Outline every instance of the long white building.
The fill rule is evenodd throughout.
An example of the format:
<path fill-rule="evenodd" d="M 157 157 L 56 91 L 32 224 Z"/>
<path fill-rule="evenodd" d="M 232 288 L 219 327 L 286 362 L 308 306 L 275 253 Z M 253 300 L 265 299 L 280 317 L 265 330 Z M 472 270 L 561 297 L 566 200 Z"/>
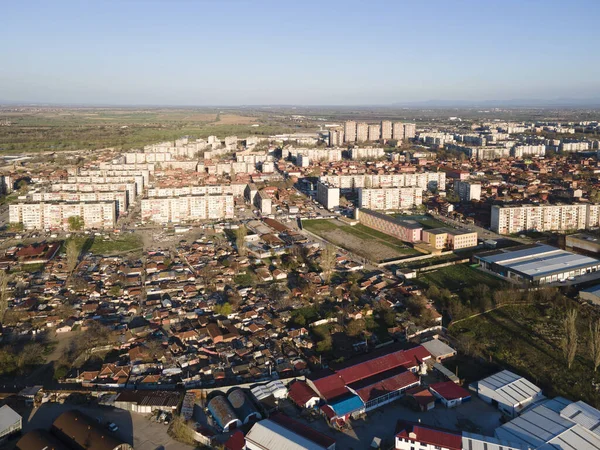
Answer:
<path fill-rule="evenodd" d="M 374 210 L 396 210 L 409 209 L 422 204 L 422 197 L 423 189 L 416 187 L 409 187 L 405 188 L 358 188 L 358 207 L 362 209 L 364 208 Z"/>
<path fill-rule="evenodd" d="M 529 230 L 534 231 L 560 231 L 579 230 L 599 226 L 599 215 L 600 205 L 573 204 L 575 205 L 537 205 L 505 206 L 493 205 L 491 212 L 491 230 L 499 234 L 511 234 Z"/>
<path fill-rule="evenodd" d="M 9 205 L 9 223 L 21 223 L 25 229 L 37 229 L 68 230 L 69 226 L 68 219 L 74 216 L 82 218 L 84 223 L 84 228 L 88 229 L 93 228 L 114 228 L 116 223 L 116 201 L 99 201 L 95 202 L 22 202 Z"/>
<path fill-rule="evenodd" d="M 379 175 L 371 174 L 331 175 L 321 176 L 319 179 L 343 190 L 354 189 L 368 187 L 372 188 L 383 187 L 419 187 L 423 190 L 434 189 L 444 191 L 446 187 L 446 172 L 422 172 L 420 173 L 408 173 Z"/>
<path fill-rule="evenodd" d="M 32 193 L 28 195 L 28 200 L 35 202 L 57 202 L 61 201 L 72 202 L 87 202 L 110 201 L 115 201 L 117 205 L 117 217 L 121 214 L 126 211 L 128 207 L 127 192 L 123 191 L 89 192 L 73 191 L 75 192 L 65 191 L 57 191 L 55 192 L 50 192 Z"/>
<path fill-rule="evenodd" d="M 385 156 L 385 152 L 383 148 L 378 148 L 368 147 L 364 148 L 357 147 L 350 149 L 350 159 L 361 159 L 365 158 L 376 159 L 381 158 Z"/>
<path fill-rule="evenodd" d="M 175 197 L 159 197 L 144 199 L 141 202 L 141 218 L 143 222 L 151 222 L 163 224 L 212 219 L 225 219 L 234 217 L 234 196 L 231 194 L 208 194 L 206 195 L 191 195 Z"/>
<path fill-rule="evenodd" d="M 126 192 L 128 205 L 129 205 L 135 201 L 137 192 L 135 183 L 100 183 L 96 184 L 80 183 L 56 183 L 51 185 L 50 189 L 55 192 L 117 192 L 121 191 Z"/>

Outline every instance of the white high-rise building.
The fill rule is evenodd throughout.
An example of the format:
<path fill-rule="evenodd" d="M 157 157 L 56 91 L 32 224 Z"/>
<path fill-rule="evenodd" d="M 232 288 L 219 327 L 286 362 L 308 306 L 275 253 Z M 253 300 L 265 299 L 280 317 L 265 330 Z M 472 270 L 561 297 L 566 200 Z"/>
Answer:
<path fill-rule="evenodd" d="M 364 142 L 368 140 L 369 136 L 369 126 L 368 124 L 363 122 L 364 123 L 359 123 L 357 124 L 356 133 L 356 141 L 360 142 Z"/>
<path fill-rule="evenodd" d="M 380 139 L 381 135 L 381 126 L 378 124 L 372 124 L 368 126 L 368 140 L 371 141 L 377 141 Z"/>
<path fill-rule="evenodd" d="M 399 141 L 403 141 L 405 136 L 404 129 L 404 124 L 400 122 L 394 122 L 392 128 L 392 138 Z"/>
<path fill-rule="evenodd" d="M 390 121 L 382 121 L 381 124 L 381 139 L 386 140 L 392 139 L 392 122 Z"/>
<path fill-rule="evenodd" d="M 339 207 L 340 195 L 340 189 L 326 182 L 318 181 L 317 184 L 317 191 L 316 198 L 319 203 L 329 210 Z"/>
<path fill-rule="evenodd" d="M 475 200 L 477 201 L 481 199 L 481 184 L 476 182 L 462 181 L 459 180 L 454 182 L 454 189 L 461 201 L 469 202 Z"/>
<path fill-rule="evenodd" d="M 355 121 L 346 121 L 344 127 L 344 138 L 345 142 L 355 142 L 357 137 L 357 125 Z"/>
<path fill-rule="evenodd" d="M 416 135 L 416 124 L 412 123 L 407 123 L 405 124 L 404 125 L 404 139 L 413 139 Z"/>
<path fill-rule="evenodd" d="M 117 206 L 115 201 L 70 202 L 61 201 L 57 202 L 22 202 L 9 205 L 9 223 L 21 223 L 25 229 L 69 230 L 69 217 L 78 217 L 82 219 L 86 229 L 97 228 L 101 229 L 114 228 L 116 223 L 116 217 Z"/>
<path fill-rule="evenodd" d="M 599 205 L 575 204 L 571 205 L 537 205 L 505 206 L 493 205 L 491 212 L 491 230 L 499 234 L 511 234 L 526 231 L 565 231 L 585 229 L 598 226 L 598 213 Z"/>
<path fill-rule="evenodd" d="M 422 199 L 423 189 L 416 187 L 410 187 L 406 188 L 358 188 L 358 207 L 362 209 L 381 210 L 400 210 L 409 209 L 422 204 Z"/>

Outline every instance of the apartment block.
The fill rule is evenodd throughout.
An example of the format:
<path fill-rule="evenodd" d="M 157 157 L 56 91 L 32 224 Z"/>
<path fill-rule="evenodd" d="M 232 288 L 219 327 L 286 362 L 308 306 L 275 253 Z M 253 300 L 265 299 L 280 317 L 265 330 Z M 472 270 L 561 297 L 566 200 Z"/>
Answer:
<path fill-rule="evenodd" d="M 358 188 L 358 207 L 373 210 L 402 210 L 409 209 L 422 204 L 422 194 L 423 190 L 420 188 L 407 188 Z"/>
<path fill-rule="evenodd" d="M 381 126 L 378 124 L 372 124 L 368 126 L 368 140 L 371 141 L 377 141 L 380 139 L 381 135 Z"/>
<path fill-rule="evenodd" d="M 356 141 L 361 142 L 363 142 L 368 141 L 369 135 L 369 125 L 366 123 L 362 122 L 357 124 L 356 131 Z"/>
<path fill-rule="evenodd" d="M 413 139 L 416 135 L 416 124 L 412 123 L 407 123 L 405 124 L 404 125 L 404 139 Z"/>
<path fill-rule="evenodd" d="M 517 145 L 511 149 L 511 156 L 518 158 L 526 157 L 531 156 L 544 156 L 546 153 L 546 145 Z"/>
<path fill-rule="evenodd" d="M 343 130 L 339 129 L 332 129 L 329 133 L 329 146 L 332 147 L 336 147 L 343 146 L 343 145 L 345 141 L 345 135 Z"/>
<path fill-rule="evenodd" d="M 473 232 L 465 230 L 459 230 L 448 228 L 438 228 L 436 229 L 423 230 L 422 235 L 422 240 L 438 250 L 444 249 L 457 250 L 474 247 L 478 245 L 478 237 L 477 232 Z"/>
<path fill-rule="evenodd" d="M 106 176 L 102 175 L 94 176 L 80 176 L 74 176 L 67 179 L 67 183 L 99 184 L 112 184 L 135 183 L 136 187 L 136 194 L 141 195 L 143 194 L 145 183 L 143 175 Z"/>
<path fill-rule="evenodd" d="M 58 191 L 54 192 L 32 193 L 28 195 L 28 200 L 34 202 L 58 202 L 62 201 L 69 202 L 94 202 L 105 201 L 110 202 L 112 201 L 116 202 L 117 207 L 116 212 L 117 217 L 128 209 L 128 205 L 127 196 L 127 192 L 123 191 L 89 192 L 80 192 Z"/>
<path fill-rule="evenodd" d="M 405 136 L 404 131 L 404 124 L 400 122 L 394 122 L 392 126 L 392 138 L 399 141 L 403 141 Z"/>
<path fill-rule="evenodd" d="M 457 180 L 454 184 L 454 190 L 457 194 L 461 201 L 465 202 L 474 201 L 472 200 L 479 201 L 481 198 L 481 183 Z"/>
<path fill-rule="evenodd" d="M 68 230 L 69 226 L 68 219 L 74 216 L 82 218 L 86 229 L 96 228 L 101 229 L 110 228 L 114 228 L 116 223 L 116 201 L 99 201 L 97 202 L 22 202 L 9 205 L 9 223 L 22 223 L 25 229 L 37 229 Z"/>
<path fill-rule="evenodd" d="M 392 122 L 390 121 L 382 121 L 381 124 L 381 139 L 386 140 L 392 139 Z"/>
<path fill-rule="evenodd" d="M 255 205 L 258 209 L 262 215 L 268 215 L 272 214 L 272 201 L 269 195 L 264 191 L 259 191 L 255 198 Z"/>
<path fill-rule="evenodd" d="M 225 219 L 234 217 L 234 197 L 230 194 L 209 194 L 205 195 L 193 195 L 177 197 L 159 197 L 143 199 L 141 203 L 141 219 L 145 222 L 151 222 L 164 224 L 171 223 L 177 223 L 200 220 L 213 219 Z"/>
<path fill-rule="evenodd" d="M 102 183 L 95 184 L 81 183 L 56 183 L 51 185 L 50 189 L 54 192 L 119 192 L 121 191 L 127 193 L 127 207 L 135 201 L 136 197 L 137 187 L 135 183 L 108 183 L 110 184 Z"/>
<path fill-rule="evenodd" d="M 290 156 L 297 159 L 299 155 L 304 156 L 308 158 L 312 161 L 321 161 L 334 162 L 342 160 L 342 150 L 339 148 L 317 148 L 313 149 L 309 148 L 289 148 L 288 151 Z"/>
<path fill-rule="evenodd" d="M 340 189 L 328 183 L 321 181 L 317 181 L 317 189 L 316 198 L 319 203 L 329 210 L 339 207 L 340 195 Z"/>
<path fill-rule="evenodd" d="M 539 205 L 505 206 L 493 205 L 491 212 L 491 230 L 499 234 L 511 234 L 526 231 L 564 231 L 585 229 L 589 227 L 598 226 L 598 205 L 574 204 L 576 205 Z"/>
<path fill-rule="evenodd" d="M 357 125 L 355 121 L 346 121 L 344 127 L 344 142 L 355 142 L 357 138 Z"/>
<path fill-rule="evenodd" d="M 364 148 L 359 147 L 355 147 L 350 150 L 350 159 L 377 159 L 385 157 L 385 152 L 383 148 L 374 148 L 370 147 Z"/>
<path fill-rule="evenodd" d="M 432 172 L 410 173 L 376 175 L 366 174 L 332 175 L 321 176 L 319 180 L 327 183 L 344 190 L 349 190 L 366 187 L 374 188 L 381 187 L 419 187 L 423 190 L 434 190 L 445 191 L 446 185 L 446 172 Z"/>

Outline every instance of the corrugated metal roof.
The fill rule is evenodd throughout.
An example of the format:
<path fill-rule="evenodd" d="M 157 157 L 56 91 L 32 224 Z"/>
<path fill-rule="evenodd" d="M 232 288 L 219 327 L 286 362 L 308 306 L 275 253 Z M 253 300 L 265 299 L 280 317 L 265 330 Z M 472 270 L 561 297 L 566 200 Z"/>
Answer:
<path fill-rule="evenodd" d="M 481 256 L 479 259 L 490 263 L 494 263 L 532 277 L 541 276 L 545 276 L 556 273 L 562 273 L 588 266 L 600 264 L 599 260 L 589 257 L 572 253 L 544 244 L 540 244 L 533 247 L 486 256 Z"/>
<path fill-rule="evenodd" d="M 5 430 L 12 426 L 21 420 L 21 416 L 12 409 L 7 405 L 3 405 L 5 406 L 0 407 L 0 433 Z"/>
<path fill-rule="evenodd" d="M 522 377 L 507 370 L 505 370 L 486 378 L 478 382 L 479 387 L 483 386 L 495 392 L 498 400 L 509 405 L 516 405 L 527 401 L 531 399 L 539 393 L 541 389 Z"/>
<path fill-rule="evenodd" d="M 567 406 L 560 412 L 561 416 L 569 419 L 600 436 L 600 411 L 594 408 L 582 401 L 578 401 Z"/>
<path fill-rule="evenodd" d="M 583 449 L 590 450 L 600 450 L 600 437 L 576 423 L 562 416 L 551 407 L 560 404 L 556 402 L 548 401 L 549 407 L 544 404 L 529 411 L 496 429 L 496 437 L 503 440 L 526 444 L 533 448 L 547 450 L 579 450 Z"/>
<path fill-rule="evenodd" d="M 255 423 L 246 436 L 246 441 L 254 444 L 266 450 L 323 450 L 325 448 L 300 435 L 268 419 Z"/>
<path fill-rule="evenodd" d="M 518 444 L 497 439 L 492 437 L 485 436 L 466 432 L 462 432 L 462 448 L 466 450 L 527 450 L 527 447 Z"/>

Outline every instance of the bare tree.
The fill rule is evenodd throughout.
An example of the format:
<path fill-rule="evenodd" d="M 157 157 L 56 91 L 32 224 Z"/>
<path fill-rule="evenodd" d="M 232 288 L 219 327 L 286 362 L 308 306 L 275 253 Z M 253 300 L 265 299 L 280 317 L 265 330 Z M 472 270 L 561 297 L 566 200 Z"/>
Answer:
<path fill-rule="evenodd" d="M 72 272 L 77 266 L 79 259 L 80 249 L 75 240 L 71 239 L 67 244 L 66 249 L 66 256 L 67 268 L 69 272 Z"/>
<path fill-rule="evenodd" d="M 321 252 L 320 259 L 319 263 L 324 275 L 324 280 L 328 283 L 330 280 L 332 273 L 335 268 L 336 264 L 336 249 L 334 246 L 327 244 Z"/>
<path fill-rule="evenodd" d="M 578 313 L 576 309 L 570 309 L 567 313 L 563 323 L 564 336 L 563 339 L 563 352 L 569 369 L 570 369 L 574 361 L 576 355 L 578 342 L 577 325 L 577 319 Z"/>
<path fill-rule="evenodd" d="M 247 235 L 247 230 L 245 226 L 244 225 L 240 225 L 238 229 L 235 232 L 236 241 L 236 245 L 238 252 L 239 256 L 245 256 L 246 254 L 246 243 L 245 239 Z"/>
<path fill-rule="evenodd" d="M 600 320 L 596 320 L 596 321 L 590 324 L 590 335 L 589 339 L 590 351 L 594 368 L 594 373 L 600 365 Z"/>

